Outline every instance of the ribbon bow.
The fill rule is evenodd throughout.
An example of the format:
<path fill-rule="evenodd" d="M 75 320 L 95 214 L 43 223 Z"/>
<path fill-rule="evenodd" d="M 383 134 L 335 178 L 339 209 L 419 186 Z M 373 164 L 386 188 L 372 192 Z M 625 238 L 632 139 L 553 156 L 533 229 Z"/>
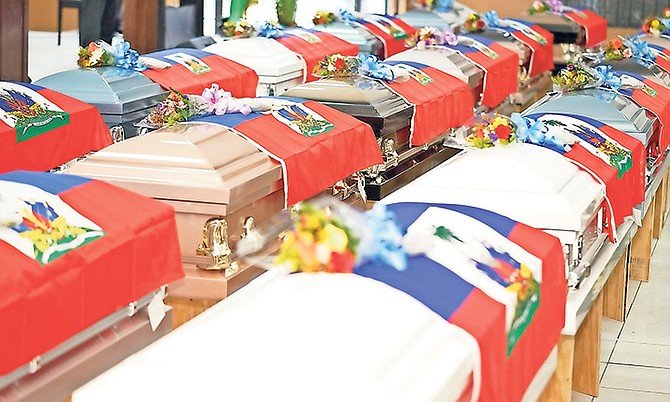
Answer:
<path fill-rule="evenodd" d="M 366 221 L 367 233 L 362 237 L 358 248 L 359 252 L 359 261 L 364 261 L 368 260 L 383 263 L 401 271 L 407 269 L 407 257 L 403 247 L 403 235 L 395 220 L 394 214 L 384 205 L 380 203 L 375 203 L 372 209 L 365 214 L 367 218 Z"/>
<path fill-rule="evenodd" d="M 213 83 L 210 88 L 204 89 L 201 96 L 204 100 L 204 106 L 206 111 L 218 115 L 222 115 L 226 113 L 240 113 L 246 116 L 252 112 L 252 108 L 247 104 L 231 96 L 231 93 L 219 88 L 219 84 Z"/>
<path fill-rule="evenodd" d="M 453 9 L 454 4 L 454 0 L 437 0 L 436 11 L 439 12 L 448 12 Z"/>
<path fill-rule="evenodd" d="M 597 65 L 594 69 L 599 79 L 604 83 L 600 84 L 617 91 L 621 88 L 622 83 L 620 78 L 614 74 L 613 69 L 611 65 Z"/>
<path fill-rule="evenodd" d="M 487 27 L 500 27 L 500 20 L 497 14 L 497 10 L 492 10 L 488 12 L 487 12 L 482 15 L 482 18 L 484 22 Z"/>
<path fill-rule="evenodd" d="M 114 56 L 115 62 L 115 66 L 126 69 L 138 71 L 143 71 L 148 68 L 139 61 L 139 54 L 137 51 L 130 48 L 130 43 L 115 36 L 112 41 L 110 52 Z"/>
<path fill-rule="evenodd" d="M 523 116 L 518 113 L 513 113 L 510 118 L 512 122 L 516 127 L 516 136 L 518 141 L 538 145 L 552 147 L 562 151 L 566 150 L 566 146 L 563 142 L 562 138 L 552 134 L 548 136 L 548 128 L 542 120 L 533 120 Z"/>
<path fill-rule="evenodd" d="M 359 73 L 363 75 L 371 78 L 383 80 L 389 82 L 393 82 L 395 78 L 395 75 L 391 67 L 383 62 L 373 55 L 369 55 L 359 54 L 357 58 L 359 63 Z"/>
<path fill-rule="evenodd" d="M 281 26 L 280 26 L 275 23 L 269 21 L 265 21 L 267 22 L 262 23 L 258 29 L 258 36 L 269 38 L 275 38 L 283 36 L 284 33 Z"/>
<path fill-rule="evenodd" d="M 647 42 L 636 38 L 626 37 L 628 38 L 623 39 L 624 44 L 633 52 L 631 57 L 641 62 L 646 62 L 647 65 L 649 61 L 654 62 L 656 58 L 652 51 L 648 46 Z"/>
<path fill-rule="evenodd" d="M 348 25 L 356 22 L 358 20 L 357 19 L 352 13 L 345 9 L 339 9 L 338 12 L 339 19 L 344 23 Z"/>

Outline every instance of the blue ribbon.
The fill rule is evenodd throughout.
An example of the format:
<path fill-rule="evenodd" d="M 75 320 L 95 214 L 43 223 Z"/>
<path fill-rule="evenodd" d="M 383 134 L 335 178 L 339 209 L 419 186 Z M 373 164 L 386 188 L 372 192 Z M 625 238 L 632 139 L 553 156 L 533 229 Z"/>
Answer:
<path fill-rule="evenodd" d="M 621 88 L 622 83 L 620 78 L 614 74 L 613 69 L 611 65 L 599 65 L 594 68 L 595 72 L 599 75 L 601 80 L 603 81 L 603 85 L 617 91 Z"/>
<path fill-rule="evenodd" d="M 269 38 L 275 38 L 283 36 L 284 33 L 281 27 L 266 20 L 258 29 L 258 36 Z"/>
<path fill-rule="evenodd" d="M 371 55 L 359 54 L 357 58 L 359 62 L 359 73 L 365 76 L 376 79 L 383 80 L 389 82 L 394 82 L 395 76 L 390 66 L 384 63 L 375 56 Z"/>
<path fill-rule="evenodd" d="M 454 4 L 454 0 L 437 0 L 437 4 L 435 8 L 437 12 L 448 12 L 453 9 Z"/>
<path fill-rule="evenodd" d="M 380 203 L 375 203 L 372 209 L 365 213 L 366 218 L 366 225 L 370 232 L 362 238 L 358 248 L 359 252 L 359 263 L 370 261 L 381 263 L 388 265 L 398 270 L 402 271 L 407 268 L 407 256 L 402 245 L 403 241 L 403 235 L 396 221 L 393 213 L 384 205 Z"/>
<path fill-rule="evenodd" d="M 115 66 L 129 70 L 142 71 L 148 69 L 139 60 L 139 53 L 136 51 L 130 48 L 130 43 L 126 41 L 118 41 L 113 43 L 111 46 L 115 59 Z"/>
<path fill-rule="evenodd" d="M 358 20 L 357 19 L 352 13 L 345 9 L 339 9 L 338 12 L 339 19 L 344 23 L 349 25 L 356 22 Z"/>
<path fill-rule="evenodd" d="M 482 18 L 484 22 L 487 27 L 500 27 L 500 20 L 497 14 L 497 10 L 492 10 L 488 12 L 487 12 L 482 15 Z"/>
<path fill-rule="evenodd" d="M 640 64 L 647 65 L 651 62 L 655 62 L 656 58 L 651 50 L 648 46 L 647 42 L 643 41 L 638 38 L 627 37 L 624 41 L 624 44 L 631 49 L 632 53 L 632 58 L 636 59 Z"/>
<path fill-rule="evenodd" d="M 518 113 L 513 113 L 510 117 L 511 122 L 516 126 L 516 131 L 515 135 L 518 141 L 557 149 L 561 152 L 565 151 L 566 147 L 561 138 L 554 135 L 547 135 L 548 130 L 547 126 L 541 120 L 533 120 L 523 116 Z"/>

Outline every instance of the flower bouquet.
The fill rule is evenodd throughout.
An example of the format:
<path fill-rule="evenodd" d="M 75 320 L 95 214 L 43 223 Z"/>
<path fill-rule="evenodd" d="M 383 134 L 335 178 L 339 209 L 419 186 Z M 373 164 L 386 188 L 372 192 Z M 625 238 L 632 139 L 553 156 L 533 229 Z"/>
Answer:
<path fill-rule="evenodd" d="M 250 36 L 254 33 L 255 29 L 246 19 L 240 19 L 236 21 L 226 21 L 223 25 L 221 30 L 222 34 L 226 37 L 233 38 L 246 38 Z"/>
<path fill-rule="evenodd" d="M 416 47 L 422 49 L 433 46 L 443 45 L 448 44 L 446 45 L 454 46 L 458 44 L 458 38 L 451 30 L 447 29 L 443 30 L 433 27 L 426 26 L 420 29 L 416 30 L 414 34 L 406 40 L 405 45 L 408 47 Z"/>
<path fill-rule="evenodd" d="M 414 3 L 414 8 L 424 10 L 433 10 L 435 6 L 436 1 L 434 0 L 415 0 Z"/>
<path fill-rule="evenodd" d="M 130 44 L 122 39 L 115 37 L 111 45 L 104 42 L 105 41 L 92 42 L 86 47 L 80 47 L 78 54 L 78 59 L 77 64 L 83 68 L 89 68 L 107 66 L 114 66 L 139 71 L 147 70 L 147 66 L 143 64 L 138 52 L 130 48 Z M 166 66 L 161 63 L 157 63 L 156 68 L 165 68 Z"/>
<path fill-rule="evenodd" d="M 465 30 L 469 33 L 475 33 L 483 31 L 485 29 L 486 25 L 485 21 L 481 15 L 477 13 L 473 13 L 469 15 L 464 24 Z"/>
<path fill-rule="evenodd" d="M 388 82 L 398 81 L 402 82 L 409 79 L 409 74 L 406 70 L 389 65 L 380 60 L 375 55 L 366 55 L 360 54 L 356 57 L 350 56 L 344 56 L 340 54 L 325 56 L 315 67 L 312 74 L 318 77 L 340 77 L 363 76 Z"/>
<path fill-rule="evenodd" d="M 87 47 L 79 47 L 78 57 L 77 65 L 83 68 L 88 68 L 114 65 L 115 57 L 103 47 L 101 43 L 91 42 Z"/>
<path fill-rule="evenodd" d="M 654 37 L 658 37 L 668 28 L 663 18 L 669 18 L 667 17 L 660 18 L 656 17 L 649 17 L 644 20 L 642 24 L 641 29 L 644 33 L 653 35 Z M 667 7 L 665 12 L 664 10 L 664 16 L 667 10 L 668 11 Z"/>
<path fill-rule="evenodd" d="M 507 145 L 515 140 L 516 127 L 509 118 L 498 114 L 486 114 L 484 113 L 479 116 L 470 130 L 469 134 L 465 137 L 465 141 L 476 148 L 487 148 L 499 145 Z"/>
<path fill-rule="evenodd" d="M 531 6 L 527 11 L 529 15 L 532 15 L 542 13 L 551 12 L 555 12 L 559 13 L 565 11 L 561 0 L 538 0 L 533 2 Z"/>
<path fill-rule="evenodd" d="M 632 49 L 625 45 L 621 38 L 613 38 L 615 39 L 608 40 L 605 45 L 604 48 L 605 59 L 609 61 L 618 61 L 630 58 L 633 54 Z"/>
<path fill-rule="evenodd" d="M 326 11 L 320 10 L 318 11 L 317 11 L 312 19 L 312 22 L 316 25 L 324 25 L 329 24 L 336 20 L 338 18 L 337 17 L 334 13 Z"/>
<path fill-rule="evenodd" d="M 320 77 L 348 77 L 357 74 L 359 65 L 357 57 L 344 56 L 338 53 L 339 54 L 328 55 L 323 58 L 315 67 L 312 72 L 313 75 Z"/>
<path fill-rule="evenodd" d="M 555 90 L 564 91 L 569 91 L 597 87 L 602 83 L 602 77 L 591 69 L 583 65 L 569 64 L 558 72 L 552 79 Z"/>

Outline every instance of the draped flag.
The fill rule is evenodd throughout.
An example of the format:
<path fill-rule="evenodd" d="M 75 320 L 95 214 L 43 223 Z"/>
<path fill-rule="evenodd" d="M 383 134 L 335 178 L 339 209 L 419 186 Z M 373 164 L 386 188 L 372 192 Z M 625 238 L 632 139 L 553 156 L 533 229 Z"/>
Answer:
<path fill-rule="evenodd" d="M 184 276 L 176 227 L 174 210 L 169 206 L 106 183 L 70 175 L 16 171 L 0 175 L 0 288 L 4 299 L 0 303 L 0 327 L 4 340 L 0 346 L 0 375 L 6 374 L 44 353 L 103 318 L 166 284 Z"/>
<path fill-rule="evenodd" d="M 0 173 L 18 169 L 45 171 L 92 151 L 100 149 L 112 143 L 110 133 L 96 108 L 83 102 L 43 87 L 22 83 L 0 82 Z"/>
<path fill-rule="evenodd" d="M 405 41 L 415 33 L 416 29 L 399 18 L 394 16 L 379 14 L 369 14 L 355 21 L 365 28 L 382 42 L 384 49 L 384 59 L 406 50 Z"/>
<path fill-rule="evenodd" d="M 580 10 L 576 11 L 561 13 L 568 19 L 574 22 L 580 26 L 585 30 L 586 38 L 585 46 L 588 48 L 593 47 L 605 41 L 607 37 L 607 28 L 608 24 L 606 19 L 599 15 L 589 10 Z"/>
<path fill-rule="evenodd" d="M 622 87 L 618 89 L 618 92 L 629 97 L 646 109 L 658 117 L 661 126 L 661 131 L 658 141 L 658 148 L 656 151 L 659 155 L 666 151 L 670 143 L 670 89 L 664 85 L 655 81 L 633 73 L 623 72 L 614 70 L 614 75 L 622 79 Z"/>
<path fill-rule="evenodd" d="M 306 66 L 304 80 L 304 82 L 312 82 L 319 78 L 312 75 L 312 71 L 325 56 L 339 53 L 345 56 L 356 56 L 359 51 L 357 45 L 350 43 L 325 32 L 295 28 L 283 31 L 283 35 L 273 38 L 287 48 L 295 53 L 303 60 Z"/>
<path fill-rule="evenodd" d="M 655 62 L 666 71 L 670 73 L 670 49 L 665 47 L 654 44 L 648 44 L 648 46 L 656 56 Z M 669 47 L 670 46 L 670 42 L 668 42 Z"/>
<path fill-rule="evenodd" d="M 353 273 L 378 280 L 409 294 L 450 322 L 466 330 L 478 340 L 482 359 L 482 383 L 480 401 L 513 401 L 520 400 L 536 373 L 558 341 L 564 323 L 567 288 L 562 247 L 555 237 L 491 212 L 469 206 L 413 203 L 399 203 L 387 206 L 398 219 L 400 227 L 408 240 L 415 230 L 433 236 L 420 243 L 425 252 L 410 256 L 407 270 L 401 271 L 376 263 L 366 263 L 356 268 Z"/>
<path fill-rule="evenodd" d="M 253 112 L 246 116 L 238 113 L 208 116 L 193 121 L 214 123 L 231 128 L 254 144 L 260 149 L 282 165 L 286 206 L 291 205 L 314 195 L 340 180 L 358 171 L 382 162 L 381 152 L 371 127 L 357 119 L 317 102 L 287 97 L 274 98 L 283 105 L 265 113 Z"/>
<path fill-rule="evenodd" d="M 460 52 L 478 66 L 484 71 L 484 84 L 481 102 L 485 107 L 493 108 L 497 106 L 507 98 L 508 96 L 516 91 L 518 86 L 518 71 L 519 59 L 517 53 L 506 48 L 502 45 L 486 38 L 470 35 L 459 36 L 459 44 L 450 47 Z"/>
<path fill-rule="evenodd" d="M 605 186 L 609 217 L 610 239 L 614 241 L 615 226 L 622 224 L 626 216 L 630 216 L 634 207 L 644 200 L 645 190 L 645 154 L 644 147 L 640 141 L 602 122 L 588 117 L 561 113 L 535 113 L 526 117 L 544 122 L 549 135 L 556 135 L 563 138 L 566 143 L 578 141 L 563 155 L 577 164 L 580 168 L 593 176 L 597 181 L 602 182 Z M 555 147 L 547 148 L 557 151 Z"/>
<path fill-rule="evenodd" d="M 145 57 L 153 58 L 171 64 L 171 68 L 161 69 L 149 69 L 142 72 L 146 76 L 166 89 L 172 89 L 185 94 L 200 94 L 205 88 L 209 88 L 212 83 L 216 83 L 235 97 L 255 97 L 259 79 L 255 71 L 227 58 L 200 50 L 181 48 L 175 48 L 146 54 Z"/>
<path fill-rule="evenodd" d="M 404 82 L 395 81 L 391 83 L 385 83 L 389 88 L 414 106 L 415 110 L 412 118 L 410 140 L 410 144 L 414 146 L 420 146 L 428 143 L 451 128 L 455 128 L 463 125 L 473 118 L 473 104 L 472 93 L 468 85 L 459 79 L 435 68 L 417 62 L 393 60 L 386 63 L 408 71 L 411 78 Z"/>
<path fill-rule="evenodd" d="M 510 33 L 516 39 L 530 48 L 531 54 L 529 62 L 528 73 L 530 77 L 536 76 L 546 71 L 551 71 L 554 69 L 553 52 L 553 34 L 541 27 L 525 21 L 517 19 L 503 19 L 507 24 L 504 26 L 489 26 L 488 29 Z"/>

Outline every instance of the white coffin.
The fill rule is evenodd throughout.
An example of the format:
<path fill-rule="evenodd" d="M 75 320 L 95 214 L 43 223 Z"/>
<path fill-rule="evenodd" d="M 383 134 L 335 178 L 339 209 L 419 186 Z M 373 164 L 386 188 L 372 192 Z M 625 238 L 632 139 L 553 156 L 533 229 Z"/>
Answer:
<path fill-rule="evenodd" d="M 408 295 L 379 282 L 355 275 L 341 274 L 285 274 L 271 271 L 191 321 L 73 393 L 73 402 L 140 401 L 353 401 L 456 401 L 468 386 L 479 354 L 476 343 L 470 335 L 449 323 Z"/>
<path fill-rule="evenodd" d="M 259 85 L 256 96 L 279 95 L 294 86 L 302 83 L 305 66 L 304 62 L 293 52 L 275 40 L 261 37 L 233 39 L 224 40 L 206 47 L 202 50 L 228 58 L 254 70 L 259 77 Z"/>
<path fill-rule="evenodd" d="M 592 179 L 590 175 L 581 171 L 560 154 L 538 146 L 527 144 L 515 144 L 504 147 L 497 147 L 469 152 L 460 157 L 453 158 L 434 170 L 420 177 L 416 181 L 384 199 L 383 203 L 414 202 L 452 203 L 474 206 L 493 211 L 533 227 L 545 230 L 560 237 L 564 244 L 572 244 L 575 237 L 582 233 L 592 220 L 603 201 L 605 192 L 604 187 Z"/>

